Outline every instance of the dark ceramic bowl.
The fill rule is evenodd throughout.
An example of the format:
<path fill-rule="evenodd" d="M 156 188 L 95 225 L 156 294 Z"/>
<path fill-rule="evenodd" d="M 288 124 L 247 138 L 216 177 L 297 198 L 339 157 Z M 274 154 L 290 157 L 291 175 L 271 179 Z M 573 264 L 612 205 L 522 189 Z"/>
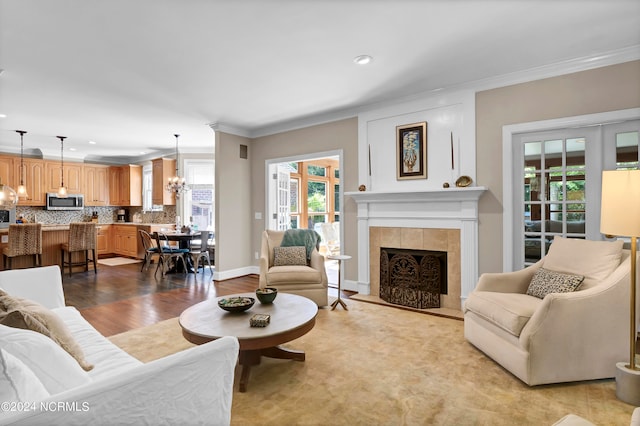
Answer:
<path fill-rule="evenodd" d="M 277 295 L 277 288 L 267 287 L 265 288 L 260 288 L 256 289 L 256 296 L 261 303 L 265 304 L 269 304 L 273 302 Z"/>
<path fill-rule="evenodd" d="M 252 297 L 230 297 L 228 298 L 223 298 L 218 300 L 218 306 L 224 310 L 231 312 L 243 312 L 247 310 L 253 306 L 256 300 Z"/>

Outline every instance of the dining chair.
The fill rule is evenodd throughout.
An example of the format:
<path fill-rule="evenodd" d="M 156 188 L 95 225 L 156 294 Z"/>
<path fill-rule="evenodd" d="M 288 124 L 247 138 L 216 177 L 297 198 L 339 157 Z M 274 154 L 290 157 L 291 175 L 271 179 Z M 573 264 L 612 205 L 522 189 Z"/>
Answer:
<path fill-rule="evenodd" d="M 177 270 L 178 262 L 182 262 L 183 269 L 186 273 L 188 271 L 186 257 L 189 253 L 189 249 L 175 248 L 169 245 L 169 240 L 166 234 L 158 232 L 156 232 L 155 235 L 157 249 L 159 256 L 159 261 L 153 276 L 156 277 L 158 270 L 161 270 L 163 278 L 166 274 L 173 262 Z"/>
<path fill-rule="evenodd" d="M 142 267 L 141 272 L 147 269 L 152 260 L 154 255 L 159 255 L 159 251 L 152 238 L 150 234 L 146 231 L 142 229 L 138 229 L 139 233 L 142 244 L 144 251 L 144 258 Z"/>
<path fill-rule="evenodd" d="M 201 231 L 200 245 L 195 247 L 191 245 L 191 249 L 189 252 L 193 262 L 195 272 L 198 273 L 200 259 L 206 260 L 209 267 L 211 273 L 213 273 L 210 256 L 209 247 L 209 239 L 210 231 Z M 204 266 L 206 265 L 202 263 L 203 271 L 204 273 Z"/>

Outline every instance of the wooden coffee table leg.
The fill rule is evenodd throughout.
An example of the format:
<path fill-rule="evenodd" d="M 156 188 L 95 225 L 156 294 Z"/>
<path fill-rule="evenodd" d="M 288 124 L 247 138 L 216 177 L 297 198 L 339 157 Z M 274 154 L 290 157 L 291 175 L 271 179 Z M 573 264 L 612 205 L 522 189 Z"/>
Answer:
<path fill-rule="evenodd" d="M 239 392 L 246 392 L 247 387 L 250 376 L 250 371 L 252 366 L 260 364 L 261 350 L 241 350 L 239 353 L 239 363 L 242 367 L 242 368 L 239 386 Z"/>
<path fill-rule="evenodd" d="M 297 350 L 285 348 L 280 346 L 268 348 L 261 350 L 262 355 L 272 358 L 283 359 L 289 359 L 297 361 L 305 361 L 305 352 Z"/>

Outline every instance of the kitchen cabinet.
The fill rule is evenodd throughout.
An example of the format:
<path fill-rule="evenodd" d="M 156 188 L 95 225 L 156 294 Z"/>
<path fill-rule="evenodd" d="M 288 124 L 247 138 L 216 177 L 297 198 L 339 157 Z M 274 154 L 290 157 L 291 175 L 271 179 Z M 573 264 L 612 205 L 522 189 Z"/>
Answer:
<path fill-rule="evenodd" d="M 125 165 L 123 166 L 115 166 L 109 167 L 109 194 L 110 204 L 114 206 L 142 206 L 142 166 L 136 165 Z"/>
<path fill-rule="evenodd" d="M 11 186 L 15 191 L 20 183 L 19 174 L 15 180 L 14 177 L 14 157 L 6 156 L 0 156 L 0 183 Z M 17 160 L 19 165 L 19 158 L 18 160 Z"/>
<path fill-rule="evenodd" d="M 152 204 L 157 205 L 176 205 L 176 198 L 174 193 L 169 193 L 165 188 L 169 178 L 175 176 L 175 167 L 176 161 L 174 160 L 162 158 L 152 160 Z"/>
<path fill-rule="evenodd" d="M 69 194 L 78 194 L 82 193 L 82 189 L 83 165 L 80 163 L 65 163 L 63 168 L 60 162 L 50 161 L 45 161 L 45 188 L 46 188 L 45 192 L 57 192 L 61 184 L 62 172 L 64 170 L 64 184 Z"/>
<path fill-rule="evenodd" d="M 97 252 L 98 256 L 110 253 L 112 252 L 111 245 L 111 231 L 112 225 L 102 224 L 98 226 L 97 233 Z"/>
<path fill-rule="evenodd" d="M 42 159 L 24 158 L 24 182 L 29 196 L 25 199 L 19 199 L 18 204 L 20 206 L 45 206 L 46 202 L 45 177 L 45 163 Z M 19 184 L 20 168 L 20 161 L 15 161 L 14 157 L 14 183 L 17 176 Z"/>
<path fill-rule="evenodd" d="M 139 258 L 140 256 L 138 252 L 138 244 L 137 227 L 130 225 L 112 225 L 113 247 L 113 251 L 115 254 Z"/>
<path fill-rule="evenodd" d="M 85 196 L 85 206 L 105 206 L 109 205 L 109 186 L 108 175 L 109 167 L 101 165 L 93 165 L 85 164 L 83 171 L 83 188 L 82 192 Z"/>

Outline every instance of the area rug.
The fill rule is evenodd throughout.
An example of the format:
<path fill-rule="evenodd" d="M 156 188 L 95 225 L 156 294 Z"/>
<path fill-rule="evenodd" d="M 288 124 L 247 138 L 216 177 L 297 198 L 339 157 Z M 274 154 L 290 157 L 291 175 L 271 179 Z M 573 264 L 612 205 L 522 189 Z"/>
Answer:
<path fill-rule="evenodd" d="M 571 412 L 599 425 L 628 425 L 634 407 L 615 399 L 615 380 L 606 380 L 528 387 L 463 339 L 463 321 L 417 313 L 369 303 L 347 300 L 349 310 L 320 309 L 315 327 L 308 334 L 285 345 L 306 352 L 306 362 L 263 358 L 261 365 L 253 368 L 246 394 L 234 390 L 231 425 L 549 425 Z M 138 359 L 146 362 L 192 346 L 182 336 L 178 321 L 174 318 L 154 325 L 112 336 L 111 340 Z"/>
<path fill-rule="evenodd" d="M 142 262 L 142 260 L 137 259 L 133 259 L 121 257 L 114 257 L 112 258 L 98 259 L 97 263 L 102 265 L 113 266 L 117 266 Z"/>

